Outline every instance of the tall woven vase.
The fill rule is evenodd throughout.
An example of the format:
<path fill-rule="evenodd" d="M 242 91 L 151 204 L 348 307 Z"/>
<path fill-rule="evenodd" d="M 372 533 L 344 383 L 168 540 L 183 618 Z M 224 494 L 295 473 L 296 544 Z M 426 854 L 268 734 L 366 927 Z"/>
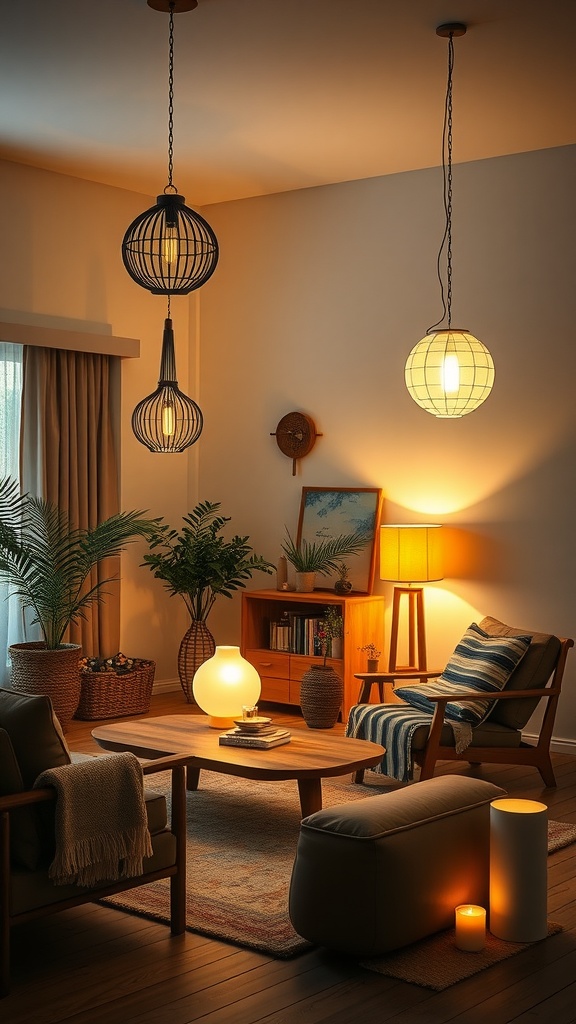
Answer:
<path fill-rule="evenodd" d="M 309 728 L 328 729 L 335 725 L 342 705 L 343 695 L 343 683 L 341 678 L 331 666 L 316 665 L 310 668 L 302 675 L 300 694 L 300 705 L 305 722 Z"/>
<path fill-rule="evenodd" d="M 205 661 L 214 655 L 216 647 L 214 639 L 204 620 L 193 619 L 181 642 L 178 657 L 178 671 L 181 685 L 188 703 L 194 703 L 192 688 L 194 675 L 198 667 Z"/>
<path fill-rule="evenodd" d="M 54 711 L 63 729 L 66 730 L 78 706 L 81 692 L 81 683 L 79 662 L 82 651 L 81 646 L 76 644 L 67 644 L 55 649 L 47 649 L 44 642 L 30 642 L 10 645 L 9 652 L 12 665 L 11 684 L 14 689 L 30 694 L 45 694 L 51 699 Z"/>

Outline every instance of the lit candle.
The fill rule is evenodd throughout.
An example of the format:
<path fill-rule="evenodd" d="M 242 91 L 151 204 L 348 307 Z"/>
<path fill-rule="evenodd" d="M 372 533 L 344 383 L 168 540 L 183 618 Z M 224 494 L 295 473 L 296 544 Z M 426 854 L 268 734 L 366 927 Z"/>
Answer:
<path fill-rule="evenodd" d="M 471 952 L 478 951 L 484 948 L 486 928 L 486 911 L 483 907 L 472 905 L 461 905 L 455 908 L 455 939 L 457 948 Z"/>

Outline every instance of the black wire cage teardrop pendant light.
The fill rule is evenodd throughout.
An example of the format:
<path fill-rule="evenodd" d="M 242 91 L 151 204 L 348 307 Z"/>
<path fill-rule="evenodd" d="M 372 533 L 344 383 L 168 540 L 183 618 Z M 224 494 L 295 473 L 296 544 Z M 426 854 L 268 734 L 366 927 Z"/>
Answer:
<path fill-rule="evenodd" d="M 218 242 L 212 228 L 201 215 L 185 205 L 185 199 L 173 184 L 174 14 L 195 9 L 198 0 L 147 0 L 149 6 L 156 10 L 169 13 L 169 92 L 168 123 L 168 181 L 163 194 L 158 196 L 156 205 L 139 215 L 128 227 L 122 242 L 122 258 L 127 272 L 137 284 L 155 294 L 187 294 L 205 284 L 212 275 L 217 265 L 219 254 Z"/>
<path fill-rule="evenodd" d="M 179 453 L 192 445 L 199 439 L 203 426 L 203 418 L 201 410 L 195 402 L 179 390 L 176 372 L 174 337 L 170 306 L 170 298 L 168 298 L 168 314 L 165 320 L 158 385 L 157 389 L 137 404 L 132 415 L 132 429 L 137 439 L 153 453 Z"/>
<path fill-rule="evenodd" d="M 443 309 L 442 317 L 412 349 L 405 364 L 405 382 L 410 395 L 419 406 L 438 418 L 459 418 L 478 408 L 490 394 L 494 380 L 494 364 L 490 353 L 484 344 L 467 330 L 451 327 L 452 286 L 452 77 L 454 61 L 453 37 L 465 35 L 466 25 L 459 23 L 447 23 L 436 28 L 437 35 L 448 39 L 448 72 L 442 143 L 442 164 L 444 183 L 445 228 L 439 252 L 437 265 Z M 446 261 L 446 293 L 444 287 L 441 269 L 442 256 L 445 251 Z M 441 326 L 446 319 L 447 326 Z"/>

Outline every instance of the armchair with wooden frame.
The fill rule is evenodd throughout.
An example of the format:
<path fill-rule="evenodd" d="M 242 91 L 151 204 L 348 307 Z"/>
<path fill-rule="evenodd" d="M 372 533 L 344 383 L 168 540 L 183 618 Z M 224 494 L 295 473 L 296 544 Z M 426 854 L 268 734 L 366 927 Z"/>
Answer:
<path fill-rule="evenodd" d="M 475 765 L 490 763 L 534 766 L 538 769 L 545 785 L 551 787 L 557 785 L 549 751 L 568 651 L 574 644 L 574 640 L 510 627 L 489 616 L 479 622 L 480 627 L 492 636 L 514 636 L 530 634 L 532 638 L 527 652 L 512 674 L 502 692 L 489 694 L 495 703 L 488 717 L 472 730 L 471 742 L 464 751 L 456 753 L 454 732 L 445 721 L 446 704 L 450 701 L 474 701 L 486 694 L 470 691 L 440 696 L 430 695 L 427 699 L 436 706 L 429 726 L 425 725 L 415 730 L 411 746 L 413 762 L 420 766 L 420 780 L 432 778 L 437 761 L 461 761 Z M 369 704 L 372 687 L 376 683 L 381 700 L 385 685 L 397 681 L 418 680 L 422 682 L 439 676 L 440 672 L 416 671 L 411 672 L 361 673 L 355 674 L 361 681 L 358 704 Z M 535 745 L 522 739 L 522 732 L 541 700 L 546 703 Z M 362 782 L 363 770 L 354 775 L 354 783 Z M 398 711 L 398 702 L 391 706 Z M 383 714 L 388 705 L 382 704 Z"/>
<path fill-rule="evenodd" d="M 170 878 L 170 928 L 173 935 L 184 933 L 186 925 L 186 803 L 185 769 L 190 760 L 185 756 L 166 757 L 142 764 L 142 774 L 146 778 L 159 772 L 170 772 L 172 803 L 168 821 L 166 797 L 161 793 L 143 789 L 147 829 L 150 835 L 152 855 L 144 857 L 141 874 L 98 882 L 91 886 L 57 883 L 50 878 L 49 867 L 54 851 L 54 812 L 58 791 L 52 786 L 34 789 L 34 781 L 43 770 L 56 767 L 65 772 L 74 766 L 49 698 L 0 689 L 0 997 L 8 994 L 10 971 L 10 935 L 13 926 L 80 905 L 164 878 Z"/>

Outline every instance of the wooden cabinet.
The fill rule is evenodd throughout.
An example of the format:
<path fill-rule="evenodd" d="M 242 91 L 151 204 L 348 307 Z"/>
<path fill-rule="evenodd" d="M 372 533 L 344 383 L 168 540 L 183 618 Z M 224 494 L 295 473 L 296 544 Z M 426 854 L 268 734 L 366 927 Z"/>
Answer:
<path fill-rule="evenodd" d="M 257 668 L 262 682 L 261 700 L 285 704 L 300 705 L 300 682 L 305 671 L 313 664 L 322 661 L 320 656 L 294 654 L 290 651 L 270 650 L 271 623 L 296 615 L 311 616 L 321 615 L 327 606 L 335 606 L 340 609 L 343 620 L 343 632 L 341 658 L 327 658 L 327 663 L 333 666 L 344 681 L 344 695 L 342 717 L 345 722 L 350 707 L 357 702 L 360 682 L 354 678 L 354 672 L 366 672 L 366 656 L 358 648 L 371 642 L 382 648 L 384 643 L 384 598 L 380 596 L 362 595 L 341 596 L 332 591 L 315 591 L 309 594 L 286 591 L 262 590 L 242 592 L 241 628 L 241 654 Z"/>

